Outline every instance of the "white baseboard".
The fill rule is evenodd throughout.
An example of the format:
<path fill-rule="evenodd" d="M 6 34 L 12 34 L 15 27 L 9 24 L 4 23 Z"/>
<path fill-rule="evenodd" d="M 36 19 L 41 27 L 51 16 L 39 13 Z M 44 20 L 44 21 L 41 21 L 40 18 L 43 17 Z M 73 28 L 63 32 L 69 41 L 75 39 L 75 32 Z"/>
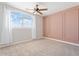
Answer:
<path fill-rule="evenodd" d="M 48 39 L 60 42 L 73 45 L 75 46 L 79 46 L 79 44 L 75 43 L 73 43 L 65 41 L 60 40 L 47 37 L 43 37 L 46 39 Z"/>

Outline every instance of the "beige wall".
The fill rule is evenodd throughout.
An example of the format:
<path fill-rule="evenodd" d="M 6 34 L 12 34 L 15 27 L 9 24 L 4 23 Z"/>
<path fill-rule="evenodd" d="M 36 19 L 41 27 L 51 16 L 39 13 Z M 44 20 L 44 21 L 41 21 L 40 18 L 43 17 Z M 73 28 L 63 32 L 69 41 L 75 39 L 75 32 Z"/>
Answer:
<path fill-rule="evenodd" d="M 43 20 L 42 16 L 40 16 L 36 15 L 35 20 L 36 18 L 36 38 L 39 39 L 43 37 L 43 22 L 42 24 Z"/>
<path fill-rule="evenodd" d="M 50 37 L 54 37 L 52 38 L 58 39 L 56 38 L 62 39 L 62 21 L 63 17 L 62 14 L 64 13 L 60 12 L 62 13 L 56 13 L 56 14 L 45 17 L 44 18 L 44 26 L 42 27 L 46 27 L 44 29 L 44 35 Z"/>
<path fill-rule="evenodd" d="M 78 36 L 78 18 L 79 14 L 78 16 L 79 9 L 78 5 L 77 7 L 70 8 L 59 12 L 54 14 L 48 15 L 50 16 L 45 16 L 43 20 L 43 24 L 44 30 L 43 29 L 44 35 L 44 36 L 53 38 L 62 40 L 70 42 L 79 43 Z"/>
<path fill-rule="evenodd" d="M 1 43 L 1 39 L 2 29 L 3 24 L 2 26 L 3 22 L 3 12 L 4 12 L 2 3 L 0 3 L 0 41 Z"/>
<path fill-rule="evenodd" d="M 79 18 L 78 20 L 79 13 L 77 12 L 79 12 L 78 7 L 74 7 L 74 8 L 69 9 L 65 11 L 64 12 L 64 20 L 63 24 L 64 28 L 63 26 L 64 31 L 63 36 L 65 37 L 63 37 L 65 41 L 73 42 L 78 43 L 79 43 L 78 36 L 78 25 L 79 27 L 78 22 Z"/>

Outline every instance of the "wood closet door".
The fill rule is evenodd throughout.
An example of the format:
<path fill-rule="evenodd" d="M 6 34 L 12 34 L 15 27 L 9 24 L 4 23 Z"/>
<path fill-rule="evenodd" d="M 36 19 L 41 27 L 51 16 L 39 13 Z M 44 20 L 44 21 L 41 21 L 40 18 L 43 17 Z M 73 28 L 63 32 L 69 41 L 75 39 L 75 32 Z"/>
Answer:
<path fill-rule="evenodd" d="M 61 12 L 59 13 L 57 13 L 49 16 L 44 19 L 44 27 L 43 25 L 44 29 L 44 35 L 52 38 L 58 39 L 62 39 L 62 16 L 63 16 Z"/>
<path fill-rule="evenodd" d="M 63 28 L 64 32 L 62 33 L 64 33 L 63 37 L 64 35 L 64 39 L 65 41 L 74 42 L 78 42 L 78 9 L 76 8 L 72 8 L 70 9 L 65 11 L 64 15 L 64 19 L 63 26 L 64 24 Z"/>

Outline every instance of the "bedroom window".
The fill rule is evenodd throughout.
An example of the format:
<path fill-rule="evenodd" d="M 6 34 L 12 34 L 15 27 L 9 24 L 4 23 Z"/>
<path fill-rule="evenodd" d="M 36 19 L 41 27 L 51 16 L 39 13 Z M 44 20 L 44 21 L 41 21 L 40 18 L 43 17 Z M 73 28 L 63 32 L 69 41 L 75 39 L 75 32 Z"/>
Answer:
<path fill-rule="evenodd" d="M 10 14 L 11 21 L 12 27 L 13 28 L 22 28 L 20 27 L 28 28 L 32 27 L 32 17 L 26 13 L 22 12 L 15 11 L 11 11 Z"/>

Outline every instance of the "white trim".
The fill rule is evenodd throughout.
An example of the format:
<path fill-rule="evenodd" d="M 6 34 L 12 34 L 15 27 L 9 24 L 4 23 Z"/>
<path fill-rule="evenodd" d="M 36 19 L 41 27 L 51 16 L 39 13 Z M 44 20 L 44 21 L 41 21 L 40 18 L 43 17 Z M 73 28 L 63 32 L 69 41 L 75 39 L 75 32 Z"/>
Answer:
<path fill-rule="evenodd" d="M 65 41 L 60 40 L 47 37 L 43 37 L 46 39 L 48 39 L 60 42 L 73 45 L 75 46 L 79 46 L 79 44 L 75 43 L 73 43 Z"/>

